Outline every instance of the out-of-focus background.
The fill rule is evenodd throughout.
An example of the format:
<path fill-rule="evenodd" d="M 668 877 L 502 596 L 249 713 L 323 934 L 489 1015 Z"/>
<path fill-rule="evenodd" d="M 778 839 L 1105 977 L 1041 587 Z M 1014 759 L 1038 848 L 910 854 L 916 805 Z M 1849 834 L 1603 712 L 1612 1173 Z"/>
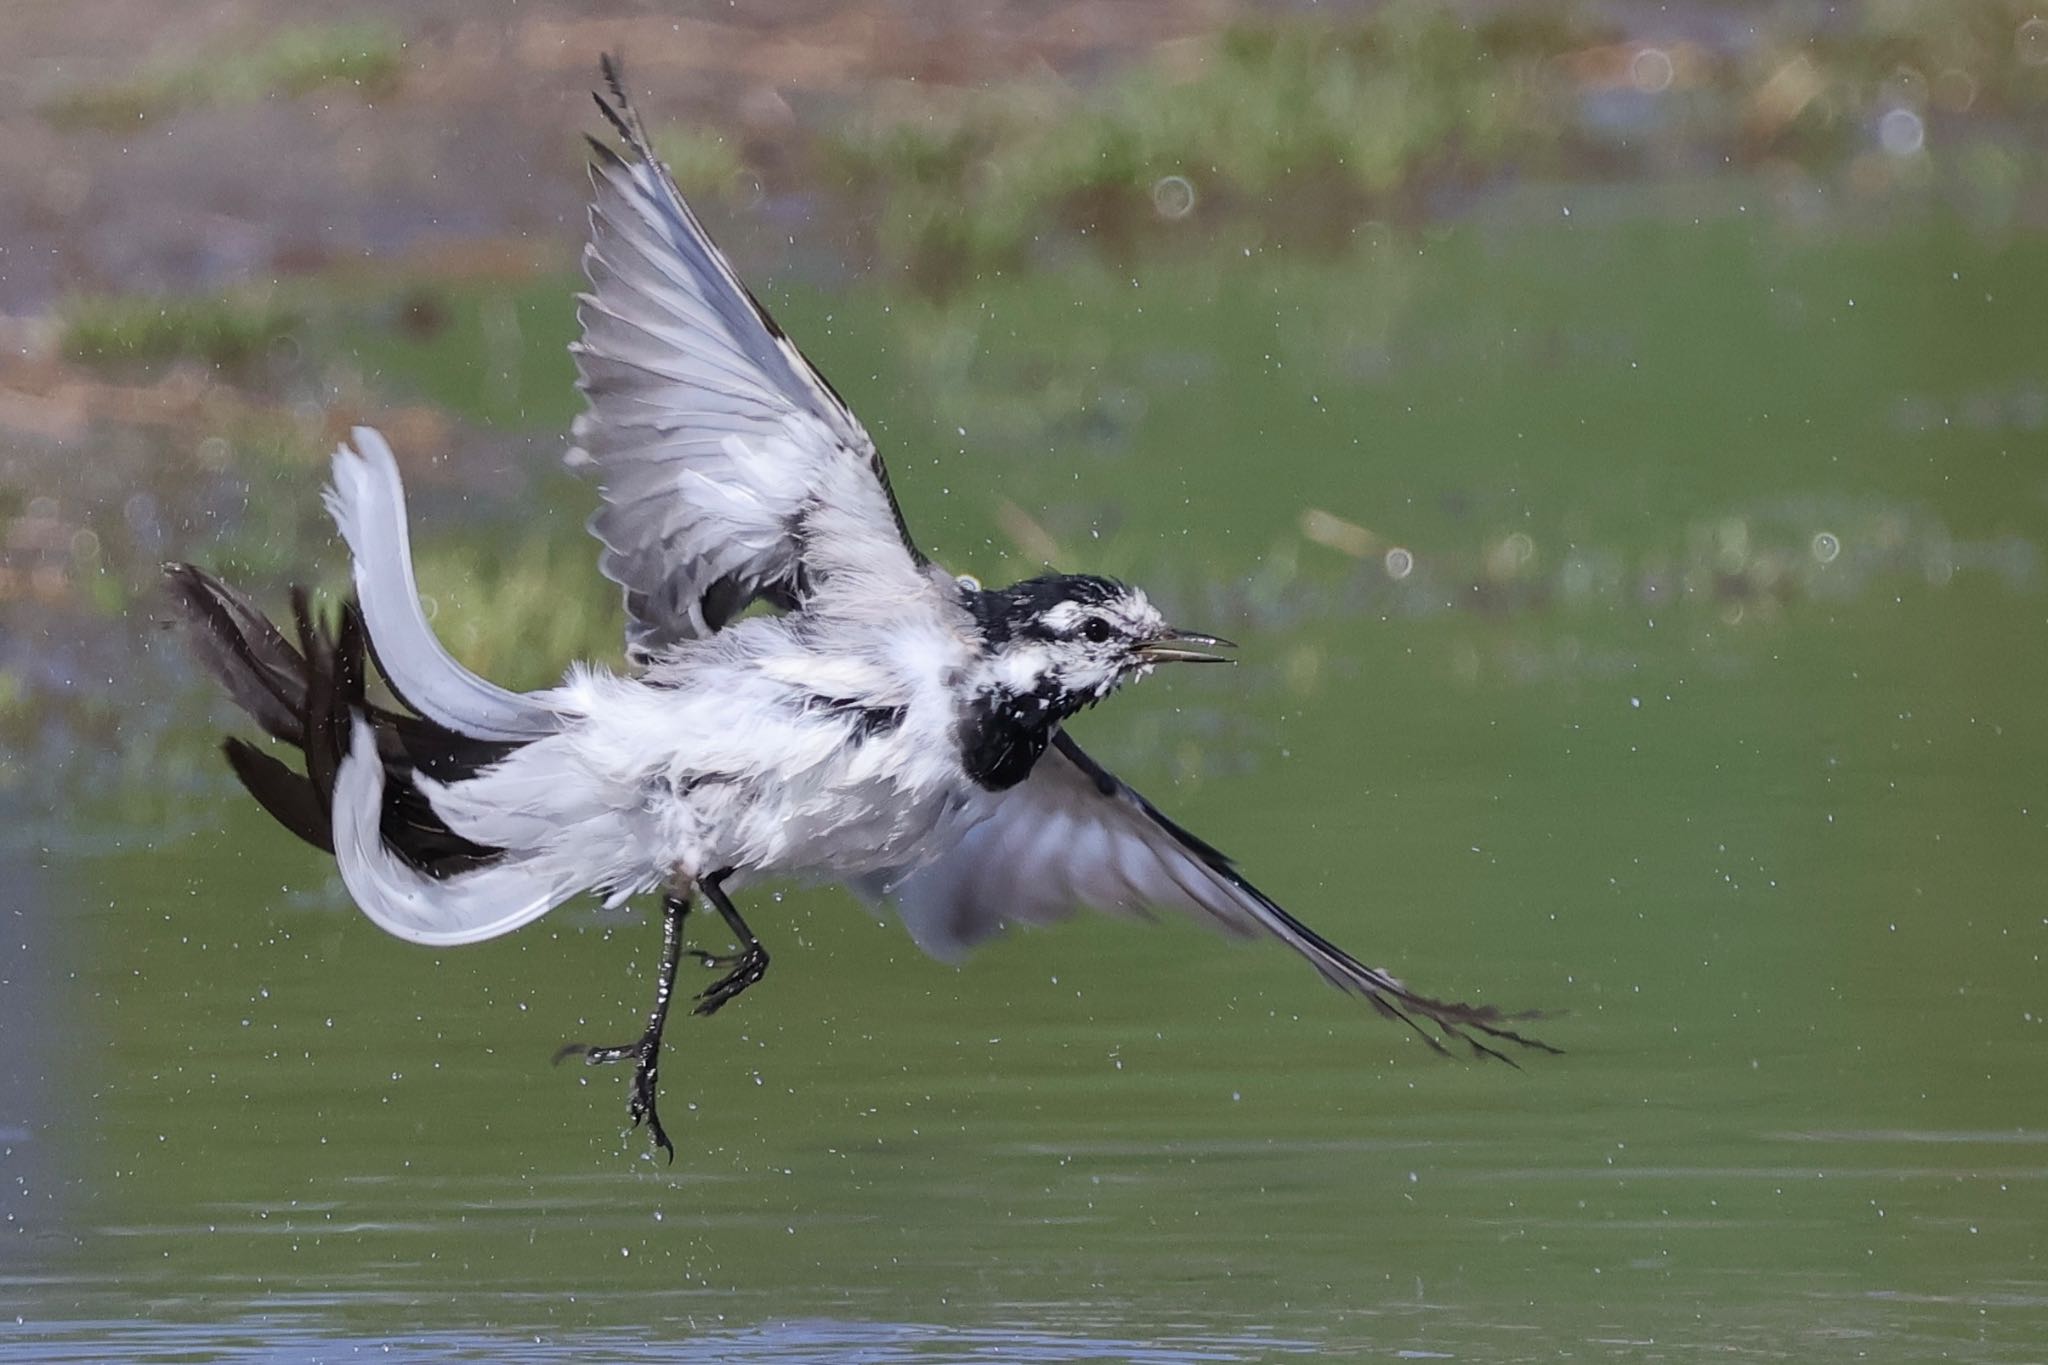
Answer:
<path fill-rule="evenodd" d="M 0 1057 L 0 1357 L 80 1360 L 344 1358 L 1244 1360 L 1298 1353 L 1487 1360 L 2037 1360 L 2048 1337 L 2048 592 L 2048 12 L 2029 0 L 1233 5 L 1214 0 L 727 4 L 13 0 L 0 11 Z M 1443 1062 L 1287 957 L 1181 926 L 1080 921 L 938 965 L 837 890 L 796 888 L 750 907 L 776 968 L 739 1006 L 675 1026 L 663 1081 L 674 1166 L 624 1128 L 624 1076 L 546 1065 L 558 1041 L 635 1031 L 659 937 L 647 915 L 573 906 L 502 942 L 440 954 L 390 940 L 351 910 L 327 863 L 268 823 L 233 786 L 213 746 L 234 719 L 165 631 L 155 566 L 194 558 L 277 603 L 294 579 L 333 591 L 345 567 L 317 503 L 326 453 L 352 423 L 380 425 L 408 468 L 422 581 L 450 646 L 507 684 L 543 684 L 575 656 L 617 660 L 621 617 L 580 528 L 593 494 L 560 468 L 595 58 L 614 50 L 675 174 L 748 279 L 877 433 L 916 534 L 954 569 L 1007 580 L 1050 562 L 1142 580 L 1176 617 L 1242 641 L 1242 666 L 1153 679 L 1077 724 L 1090 746 L 1330 936 L 1435 993 L 1541 1006 L 1563 1055 L 1509 1068 Z"/>

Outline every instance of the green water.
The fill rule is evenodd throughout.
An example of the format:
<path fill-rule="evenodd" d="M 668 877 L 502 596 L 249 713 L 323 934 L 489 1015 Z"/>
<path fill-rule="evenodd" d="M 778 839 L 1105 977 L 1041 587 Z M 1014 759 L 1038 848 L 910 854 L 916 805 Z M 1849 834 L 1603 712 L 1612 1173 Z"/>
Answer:
<path fill-rule="evenodd" d="M 1229 242 L 1121 267 L 1076 263 L 932 304 L 876 291 L 772 290 L 787 323 L 883 437 L 912 525 L 955 566 L 1000 579 L 1032 570 L 1015 512 L 1069 565 L 1152 582 L 1179 618 L 1241 640 L 1243 666 L 1156 677 L 1076 725 L 1085 742 L 1329 936 L 1431 992 L 1555 1010 L 1537 1031 L 1567 1051 L 1523 1069 L 1442 1061 L 1274 947 L 1235 945 L 1193 927 L 1090 920 L 1010 938 L 959 968 L 933 963 L 835 889 L 797 889 L 748 911 L 776 954 L 770 977 L 722 1015 L 676 1025 L 663 1079 L 673 1167 L 625 1128 L 623 1075 L 547 1064 L 559 1041 L 635 1030 L 660 934 L 649 917 L 573 906 L 502 942 L 438 954 L 389 939 L 352 911 L 324 863 L 273 828 L 211 768 L 139 819 L 111 792 L 8 854 L 13 1101 L 1 1116 L 0 1353 L 81 1359 L 516 1358 L 1240 1360 L 1300 1353 L 1479 1360 L 2038 1360 L 2048 1353 L 2048 729 L 2041 548 L 2048 536 L 2048 242 L 1920 221 L 1807 228 L 1723 194 L 1708 209 L 1557 194 L 1427 235 L 1381 232 L 1315 257 Z M 382 383 L 509 423 L 557 427 L 568 412 L 563 281 L 498 299 L 494 368 L 461 313 L 440 351 L 364 333 L 343 343 Z M 502 510 L 463 519 L 444 497 L 418 545 L 500 543 Z M 546 482 L 561 498 L 538 533 L 570 543 L 588 495 Z M 451 622 L 476 585 L 430 582 Z M 1304 536 L 1309 508 L 1341 526 Z"/>

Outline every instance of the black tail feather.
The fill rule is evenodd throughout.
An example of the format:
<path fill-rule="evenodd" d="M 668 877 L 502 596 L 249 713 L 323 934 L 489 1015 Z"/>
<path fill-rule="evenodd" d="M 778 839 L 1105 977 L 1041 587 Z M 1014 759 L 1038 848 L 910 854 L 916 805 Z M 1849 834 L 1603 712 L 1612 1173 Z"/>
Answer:
<path fill-rule="evenodd" d="M 329 806 L 321 790 L 308 778 L 292 771 L 285 763 L 238 738 L 229 737 L 222 745 L 228 762 L 242 784 L 274 819 L 306 842 L 326 852 L 333 853 Z"/>
<path fill-rule="evenodd" d="M 465 778 L 510 754 L 518 744 L 474 739 L 420 716 L 373 705 L 366 698 L 368 637 L 359 609 L 352 600 L 344 603 L 333 623 L 320 622 L 303 587 L 290 594 L 296 649 L 247 597 L 191 564 L 166 567 L 171 592 L 199 660 L 267 734 L 300 750 L 305 770 L 303 777 L 270 753 L 237 738 L 223 745 L 228 763 L 246 789 L 278 823 L 318 849 L 332 853 L 331 814 L 333 787 L 359 714 L 371 722 L 386 771 L 385 804 L 380 823 L 385 842 L 412 864 L 434 876 L 450 875 L 491 861 L 503 851 L 465 839 L 447 826 L 411 779 L 415 770 L 444 781 Z"/>
<path fill-rule="evenodd" d="M 309 780 L 322 795 L 323 804 L 329 804 L 342 759 L 348 751 L 350 736 L 350 706 L 362 697 L 348 695 L 339 660 L 341 640 L 320 630 L 314 623 L 306 590 L 296 586 L 291 593 L 291 606 L 307 663 L 302 746 Z"/>
<path fill-rule="evenodd" d="M 521 747 L 517 741 L 486 740 L 464 735 L 417 716 L 378 711 L 380 751 L 387 765 L 407 771 L 416 770 L 438 780 L 449 781 L 464 779 L 503 759 Z"/>
<path fill-rule="evenodd" d="M 268 735 L 299 745 L 305 696 L 305 659 L 249 600 L 234 589 L 190 565 L 168 565 L 166 571 L 172 598 L 193 628 L 190 634 L 199 661 Z"/>

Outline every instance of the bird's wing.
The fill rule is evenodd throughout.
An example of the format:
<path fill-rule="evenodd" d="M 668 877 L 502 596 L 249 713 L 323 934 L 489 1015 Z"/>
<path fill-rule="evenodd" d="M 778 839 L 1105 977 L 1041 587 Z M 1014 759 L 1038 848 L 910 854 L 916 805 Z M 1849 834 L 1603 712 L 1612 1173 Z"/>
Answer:
<path fill-rule="evenodd" d="M 615 104 L 598 95 L 597 103 L 626 145 L 626 157 L 593 139 L 591 234 L 582 257 L 591 289 L 580 297 L 581 338 L 572 347 L 588 409 L 574 425 L 570 463 L 595 467 L 604 501 L 589 527 L 603 545 L 600 568 L 626 591 L 629 652 L 643 661 L 670 643 L 713 633 L 758 597 L 795 608 L 839 565 L 888 576 L 905 588 L 924 582 L 924 558 L 911 542 L 874 442 L 840 396 L 803 356 L 741 282 L 660 164 L 609 57 L 603 67 Z"/>
<path fill-rule="evenodd" d="M 1241 876 L 1228 857 L 1166 816 L 1139 793 L 1105 769 L 1062 732 L 1028 778 L 999 797 L 996 811 L 941 857 L 892 882 L 871 881 L 862 889 L 892 899 L 919 944 L 942 956 L 959 951 L 1011 924 L 1059 920 L 1080 907 L 1142 915 L 1161 909 L 1193 913 L 1240 935 L 1271 935 L 1302 954 L 1332 985 L 1367 998 L 1381 1013 L 1410 1024 L 1436 1048 L 1442 1045 L 1417 1022 L 1424 1019 L 1481 1054 L 1503 1056 L 1482 1037 L 1552 1050 L 1506 1027 L 1512 1018 L 1491 1006 L 1440 1001 L 1416 994 L 1383 970 L 1366 966 L 1298 920 Z"/>

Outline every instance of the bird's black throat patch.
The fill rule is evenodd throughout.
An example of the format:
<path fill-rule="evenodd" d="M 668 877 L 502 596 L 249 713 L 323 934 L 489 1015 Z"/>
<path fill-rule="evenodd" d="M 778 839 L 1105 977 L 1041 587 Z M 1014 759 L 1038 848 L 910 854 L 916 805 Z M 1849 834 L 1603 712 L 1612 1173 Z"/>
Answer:
<path fill-rule="evenodd" d="M 1028 693 L 987 686 L 963 704 L 955 732 L 964 769 L 979 786 L 999 792 L 1026 779 L 1064 719 L 1100 697 L 1065 693 L 1054 679 L 1046 676 Z M 1101 607 L 1124 597 L 1129 590 L 1113 580 L 1090 575 L 1050 574 L 993 590 L 965 589 L 962 599 L 980 630 L 984 650 L 991 656 L 1018 642 L 1061 639 L 1046 624 L 1048 615 L 1063 602 Z"/>
<path fill-rule="evenodd" d="M 1030 693 L 1020 694 L 993 689 L 978 692 L 964 706 L 955 730 L 962 764 L 970 778 L 983 788 L 1000 792 L 1026 779 L 1050 742 L 1059 724 L 1074 708 L 1062 706 L 1059 694 L 1049 683 Z"/>

